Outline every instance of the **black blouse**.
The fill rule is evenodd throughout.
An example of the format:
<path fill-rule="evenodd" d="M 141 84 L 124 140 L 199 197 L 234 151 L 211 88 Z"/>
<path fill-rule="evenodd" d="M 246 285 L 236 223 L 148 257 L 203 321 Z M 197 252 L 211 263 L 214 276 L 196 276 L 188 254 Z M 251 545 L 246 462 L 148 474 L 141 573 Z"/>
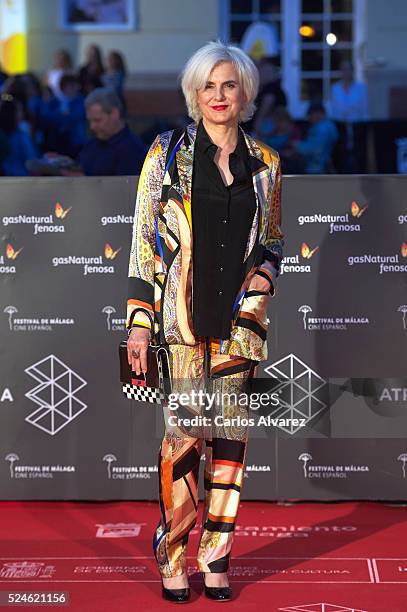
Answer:
<path fill-rule="evenodd" d="M 229 166 L 234 179 L 230 186 L 226 186 L 214 159 L 218 147 L 211 140 L 201 120 L 198 126 L 195 144 L 191 200 L 192 208 L 193 250 L 193 288 L 192 313 L 195 335 L 229 339 L 235 300 L 243 280 L 243 262 L 247 240 L 256 209 L 256 202 L 251 173 L 249 167 L 249 155 L 243 134 L 240 127 L 236 149 L 229 155 Z"/>

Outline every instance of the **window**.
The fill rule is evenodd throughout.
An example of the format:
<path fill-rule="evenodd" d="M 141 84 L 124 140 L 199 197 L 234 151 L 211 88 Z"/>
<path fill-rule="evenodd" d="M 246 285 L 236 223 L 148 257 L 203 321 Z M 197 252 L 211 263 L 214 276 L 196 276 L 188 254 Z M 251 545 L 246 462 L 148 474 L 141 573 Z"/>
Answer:
<path fill-rule="evenodd" d="M 357 77 L 363 77 L 361 53 L 355 53 L 355 49 L 360 47 L 364 40 L 365 14 L 366 0 L 220 0 L 221 13 L 220 18 L 222 38 L 239 45 L 248 26 L 255 21 L 268 22 L 274 26 L 278 42 L 275 59 L 275 63 L 281 68 L 281 79 L 283 88 L 288 95 L 289 109 L 295 118 L 303 118 L 310 100 L 328 100 L 331 86 L 340 76 L 339 68 L 342 60 L 354 60 Z"/>
<path fill-rule="evenodd" d="M 275 62 L 277 66 L 281 66 L 281 56 L 283 47 L 282 42 L 282 8 L 283 0 L 229 0 L 229 5 L 227 13 L 229 34 L 228 39 L 230 43 L 241 44 L 243 36 L 248 27 L 251 23 L 259 21 L 271 24 L 273 28 L 277 43 L 277 54 L 275 57 Z"/>
<path fill-rule="evenodd" d="M 300 26 L 299 31 L 300 36 L 301 62 L 300 74 L 301 84 L 301 100 L 308 101 L 317 98 L 326 100 L 329 96 L 331 82 L 339 77 L 340 61 L 353 59 L 353 0 L 301 0 Z"/>

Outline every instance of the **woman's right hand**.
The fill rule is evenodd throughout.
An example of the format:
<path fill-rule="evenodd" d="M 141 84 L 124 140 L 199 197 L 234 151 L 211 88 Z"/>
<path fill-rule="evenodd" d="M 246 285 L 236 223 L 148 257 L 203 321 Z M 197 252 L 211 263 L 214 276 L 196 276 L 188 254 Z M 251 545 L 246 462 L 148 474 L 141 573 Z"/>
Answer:
<path fill-rule="evenodd" d="M 127 343 L 128 355 L 128 363 L 132 366 L 132 370 L 138 375 L 142 372 L 147 373 L 147 352 L 150 336 L 150 329 L 139 327 L 134 327 L 130 332 Z M 133 356 L 133 351 L 140 356 L 137 357 Z"/>

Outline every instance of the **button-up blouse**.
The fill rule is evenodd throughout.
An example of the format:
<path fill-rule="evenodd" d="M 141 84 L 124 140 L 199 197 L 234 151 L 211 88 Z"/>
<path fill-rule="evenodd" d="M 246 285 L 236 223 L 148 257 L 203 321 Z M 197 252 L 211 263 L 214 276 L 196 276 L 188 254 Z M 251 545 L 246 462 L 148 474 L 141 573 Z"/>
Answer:
<path fill-rule="evenodd" d="M 201 120 L 198 124 L 194 157 L 191 201 L 192 205 L 193 257 L 192 317 L 195 335 L 229 339 L 235 302 L 239 290 L 244 279 L 243 272 L 243 263 L 246 244 L 256 209 L 256 203 L 251 173 L 249 167 L 249 157 L 243 134 L 240 127 L 236 149 L 229 155 L 229 168 L 234 178 L 231 185 L 226 186 L 214 159 L 218 147 L 211 140 Z"/>

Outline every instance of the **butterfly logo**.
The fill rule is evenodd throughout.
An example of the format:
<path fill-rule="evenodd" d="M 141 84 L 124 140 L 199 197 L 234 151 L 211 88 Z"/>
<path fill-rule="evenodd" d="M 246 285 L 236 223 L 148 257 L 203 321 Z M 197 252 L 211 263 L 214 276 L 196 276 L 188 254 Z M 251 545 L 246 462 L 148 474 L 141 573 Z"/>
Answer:
<path fill-rule="evenodd" d="M 366 204 L 362 209 L 355 200 L 354 202 L 353 200 L 351 207 L 351 213 L 353 217 L 360 218 L 361 216 L 365 211 L 368 207 L 368 204 Z"/>
<path fill-rule="evenodd" d="M 311 250 L 309 246 L 304 242 L 303 242 L 301 246 L 301 253 L 302 257 L 306 259 L 310 259 L 319 248 L 318 246 L 315 247 Z"/>
<path fill-rule="evenodd" d="M 116 250 L 114 251 L 112 247 L 109 243 L 106 243 L 104 253 L 106 258 L 109 259 L 114 259 L 122 248 L 123 247 L 120 247 Z"/>
<path fill-rule="evenodd" d="M 401 246 L 401 253 L 402 257 L 407 257 L 407 243 L 405 242 L 403 242 Z"/>
<path fill-rule="evenodd" d="M 72 207 L 70 207 L 64 210 L 62 206 L 58 201 L 55 206 L 55 216 L 59 219 L 64 219 Z"/>
<path fill-rule="evenodd" d="M 23 249 L 25 247 L 22 247 L 18 250 L 16 252 L 14 248 L 9 242 L 6 247 L 6 257 L 9 259 L 16 259 L 19 254 Z"/>

